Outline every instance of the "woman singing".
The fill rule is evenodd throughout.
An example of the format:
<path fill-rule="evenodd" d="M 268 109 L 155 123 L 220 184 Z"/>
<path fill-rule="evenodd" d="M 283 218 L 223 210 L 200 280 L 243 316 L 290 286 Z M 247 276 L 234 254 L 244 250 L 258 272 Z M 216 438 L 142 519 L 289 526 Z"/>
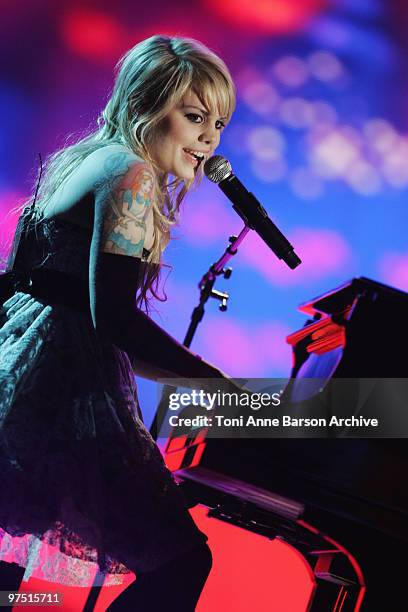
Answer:
<path fill-rule="evenodd" d="M 83 573 L 83 585 L 91 567 L 103 574 L 137 573 L 137 580 L 118 597 L 108 610 L 158 610 L 174 601 L 178 611 L 193 611 L 211 567 L 211 555 L 204 534 L 197 529 L 188 512 L 180 490 L 164 464 L 160 452 L 142 422 L 134 379 L 134 370 L 152 379 L 163 377 L 215 378 L 224 376 L 219 370 L 195 355 L 162 330 L 145 313 L 149 299 L 156 298 L 161 258 L 184 196 L 201 175 L 203 163 L 218 146 L 222 130 L 231 117 L 235 103 L 234 86 L 225 64 L 202 44 L 189 39 L 154 36 L 139 43 L 120 60 L 113 92 L 98 122 L 98 130 L 50 157 L 36 193 L 20 218 L 6 276 L 11 287 L 0 310 L 0 558 L 3 571 L 14 562 L 52 581 L 57 569 Z"/>

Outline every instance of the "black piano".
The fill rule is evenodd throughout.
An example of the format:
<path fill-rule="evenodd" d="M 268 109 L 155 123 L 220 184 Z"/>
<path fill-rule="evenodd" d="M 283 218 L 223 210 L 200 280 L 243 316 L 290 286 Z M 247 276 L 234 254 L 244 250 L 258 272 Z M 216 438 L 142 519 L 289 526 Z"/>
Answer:
<path fill-rule="evenodd" d="M 315 437 L 216 439 L 207 436 L 207 429 L 200 427 L 182 435 L 175 428 L 167 440 L 165 458 L 184 490 L 190 505 L 201 503 L 209 507 L 209 515 L 271 538 L 280 537 L 301 551 L 313 570 L 317 586 L 310 609 L 314 611 L 364 610 L 370 612 L 407 612 L 408 596 L 405 592 L 405 571 L 408 548 L 408 497 L 405 476 L 408 472 L 407 429 L 397 431 L 391 422 L 391 434 L 383 437 Z M 297 410 L 317 403 L 329 412 L 333 410 L 333 384 L 349 380 L 347 401 L 354 402 L 355 395 L 354 380 L 361 379 L 371 381 L 371 392 L 377 379 L 399 379 L 399 399 L 404 398 L 408 414 L 408 367 L 406 354 L 408 346 L 408 294 L 365 278 L 356 278 L 340 287 L 301 305 L 299 309 L 309 317 L 303 328 L 290 335 L 287 340 L 293 347 L 293 367 L 290 381 L 282 394 L 287 404 Z M 302 394 L 302 380 L 315 378 L 322 382 L 319 388 Z M 382 410 L 387 411 L 387 403 L 382 402 Z"/>

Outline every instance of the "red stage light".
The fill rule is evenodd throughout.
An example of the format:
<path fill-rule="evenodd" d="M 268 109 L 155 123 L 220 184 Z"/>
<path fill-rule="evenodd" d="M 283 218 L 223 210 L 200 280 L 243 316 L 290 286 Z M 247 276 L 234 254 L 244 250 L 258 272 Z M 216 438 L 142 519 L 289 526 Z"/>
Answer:
<path fill-rule="evenodd" d="M 326 4 L 326 0 L 238 0 L 224 0 L 220 3 L 219 0 L 205 0 L 206 5 L 213 11 L 226 20 L 251 30 L 280 33 L 286 32 L 300 28 L 311 17 Z"/>
<path fill-rule="evenodd" d="M 74 9 L 65 15 L 62 27 L 62 35 L 67 45 L 75 52 L 90 58 L 101 58 L 106 59 L 117 58 L 126 47 L 127 41 L 127 34 L 116 20 L 108 14 L 86 9 Z"/>

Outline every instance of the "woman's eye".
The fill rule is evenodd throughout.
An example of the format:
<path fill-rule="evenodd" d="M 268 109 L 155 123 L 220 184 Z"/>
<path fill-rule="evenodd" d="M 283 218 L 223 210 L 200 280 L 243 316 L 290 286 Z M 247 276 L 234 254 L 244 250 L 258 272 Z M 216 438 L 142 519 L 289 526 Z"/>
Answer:
<path fill-rule="evenodd" d="M 189 113 L 185 115 L 189 120 L 195 123 L 202 123 L 203 119 L 201 115 L 193 113 Z"/>
<path fill-rule="evenodd" d="M 189 113 L 185 115 L 188 119 L 190 121 L 197 124 L 200 124 L 204 122 L 204 118 L 199 114 L 193 113 Z M 225 122 L 221 120 L 217 120 L 215 124 L 215 126 L 217 130 L 221 130 L 225 128 Z"/>

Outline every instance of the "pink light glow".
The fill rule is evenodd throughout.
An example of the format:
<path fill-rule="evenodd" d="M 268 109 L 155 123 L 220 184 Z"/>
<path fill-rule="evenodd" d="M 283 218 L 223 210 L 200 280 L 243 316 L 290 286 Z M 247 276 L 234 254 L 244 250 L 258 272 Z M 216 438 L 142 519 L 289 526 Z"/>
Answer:
<path fill-rule="evenodd" d="M 295 30 L 301 27 L 316 13 L 327 3 L 323 0 L 267 0 L 240 0 L 238 3 L 234 0 L 225 0 L 221 3 L 216 0 L 206 0 L 206 5 L 217 14 L 224 18 L 227 21 L 231 22 L 255 32 L 286 32 Z"/>
<path fill-rule="evenodd" d="M 73 51 L 85 57 L 107 59 L 117 59 L 126 48 L 128 40 L 128 35 L 124 30 L 121 24 L 112 16 L 96 10 L 85 8 L 74 8 L 65 15 L 62 25 L 62 35 L 65 42 Z"/>
<path fill-rule="evenodd" d="M 408 291 L 408 254 L 386 253 L 382 258 L 379 264 L 379 270 L 383 280 L 390 285 L 402 290 Z"/>
<path fill-rule="evenodd" d="M 274 321 L 258 325 L 254 324 L 246 325 L 223 315 L 221 319 L 208 316 L 202 341 L 202 351 L 205 357 L 230 375 L 239 377 L 271 375 L 271 372 L 289 373 L 291 365 L 291 351 L 285 340 L 290 331 L 288 327 L 278 321 Z"/>
<path fill-rule="evenodd" d="M 225 198 L 219 192 L 211 190 L 212 193 L 195 194 L 194 200 L 191 198 L 187 203 L 182 213 L 181 232 L 186 239 L 195 246 L 204 246 L 220 239 L 224 239 L 227 246 L 228 232 L 233 233 L 241 228 L 242 224 L 237 215 L 228 208 L 228 202 L 225 202 Z"/>
<path fill-rule="evenodd" d="M 19 216 L 19 212 L 10 212 L 16 207 L 21 205 L 24 201 L 27 198 L 21 194 L 14 192 L 2 192 L 0 196 L 0 264 L 2 264 L 2 260 L 6 257 L 12 242 L 13 237 Z"/>
<path fill-rule="evenodd" d="M 298 228 L 287 237 L 294 246 L 296 252 L 302 260 L 302 264 L 295 270 L 290 270 L 283 261 L 277 259 L 269 249 L 255 233 L 251 232 L 242 245 L 240 254 L 242 260 L 255 269 L 274 285 L 281 286 L 293 286 L 300 285 L 329 276 L 335 273 L 346 272 L 352 260 L 351 249 L 342 236 L 333 230 Z"/>

